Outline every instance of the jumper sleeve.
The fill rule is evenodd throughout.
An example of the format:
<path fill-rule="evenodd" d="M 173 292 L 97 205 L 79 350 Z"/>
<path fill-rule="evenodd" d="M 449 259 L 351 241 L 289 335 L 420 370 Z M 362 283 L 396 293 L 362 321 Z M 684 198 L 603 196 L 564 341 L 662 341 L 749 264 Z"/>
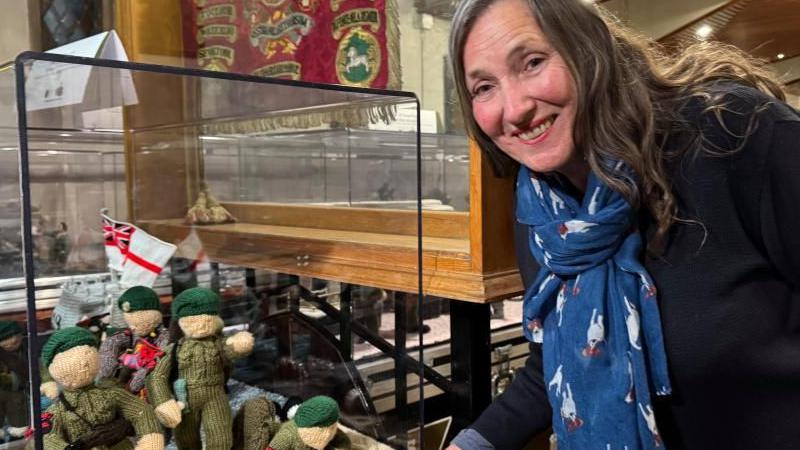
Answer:
<path fill-rule="evenodd" d="M 471 428 L 467 428 L 463 430 L 453 439 L 452 444 L 463 450 L 495 450 L 495 447 L 489 442 L 478 432 Z"/>
<path fill-rule="evenodd" d="M 134 429 L 137 437 L 141 437 L 148 434 L 155 433 L 161 433 L 162 430 L 152 407 L 132 394 L 120 388 L 111 388 L 108 390 L 112 393 L 118 409 L 122 416 L 130 422 Z"/>
<path fill-rule="evenodd" d="M 541 345 L 531 344 L 531 353 L 523 370 L 519 372 L 505 392 L 496 398 L 490 405 L 470 427 L 476 431 L 497 449 L 511 450 L 522 449 L 533 437 L 550 427 L 552 411 L 547 398 L 543 375 L 542 366 Z"/>
<path fill-rule="evenodd" d="M 773 126 L 771 145 L 767 159 L 767 166 L 761 199 L 761 208 L 760 219 L 763 242 L 770 260 L 778 271 L 795 289 L 800 288 L 800 144 L 800 116 L 795 120 L 786 120 L 776 121 Z"/>
<path fill-rule="evenodd" d="M 172 387 L 170 385 L 170 375 L 172 368 L 172 352 L 175 348 L 174 344 L 170 344 L 165 350 L 164 354 L 159 361 L 154 369 L 146 379 L 146 385 L 152 406 L 157 407 L 167 401 L 173 399 Z"/>

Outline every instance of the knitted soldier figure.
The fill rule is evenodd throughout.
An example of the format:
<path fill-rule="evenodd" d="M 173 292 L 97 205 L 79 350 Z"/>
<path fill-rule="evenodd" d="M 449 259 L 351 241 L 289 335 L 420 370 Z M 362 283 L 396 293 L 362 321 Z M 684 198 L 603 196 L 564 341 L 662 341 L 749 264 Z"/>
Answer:
<path fill-rule="evenodd" d="M 78 327 L 70 327 L 58 331 L 52 335 L 42 349 L 42 364 L 63 390 L 58 401 L 48 408 L 46 414 L 50 416 L 49 429 L 44 438 L 44 450 L 59 450 L 82 443 L 88 447 L 117 450 L 134 448 L 125 436 L 116 436 L 101 444 L 89 440 L 107 438 L 112 434 L 107 428 L 119 422 L 119 415 L 130 423 L 138 439 L 135 450 L 163 450 L 164 438 L 152 407 L 143 401 L 121 388 L 95 386 L 94 381 L 99 370 L 100 362 L 96 339 L 89 330 Z"/>
<path fill-rule="evenodd" d="M 252 350 L 254 341 L 251 333 L 243 331 L 227 338 L 221 336 L 222 321 L 219 315 L 220 299 L 213 291 L 203 288 L 191 288 L 177 295 L 171 306 L 173 320 L 177 320 L 184 337 L 174 344 L 167 347 L 166 352 L 148 378 L 147 383 L 148 394 L 152 404 L 156 406 L 156 414 L 163 425 L 175 429 L 176 443 L 179 449 L 190 450 L 203 448 L 200 431 L 202 427 L 205 435 L 205 450 L 229 450 L 232 445 L 232 427 L 231 410 L 225 390 L 225 367 L 230 365 L 232 359 L 247 356 Z"/>
<path fill-rule="evenodd" d="M 14 438 L 22 437 L 27 428 L 28 423 L 27 410 L 24 406 L 28 404 L 26 395 L 28 384 L 28 376 L 26 350 L 23 345 L 23 331 L 16 322 L 8 321 L 0 321 L 0 428 L 7 419 L 8 426 L 8 433 Z M 0 429 L 0 438 L 4 437 L 4 432 Z"/>
<path fill-rule="evenodd" d="M 246 401 L 235 416 L 233 426 L 233 435 L 234 439 L 233 450 L 263 450 L 267 448 L 271 440 L 275 436 L 281 425 L 280 421 L 276 414 L 276 408 L 274 403 L 266 397 L 256 397 Z"/>
<path fill-rule="evenodd" d="M 100 378 L 113 378 L 125 384 L 128 390 L 138 395 L 145 385 L 145 377 L 156 365 L 158 358 L 163 355 L 163 349 L 169 344 L 169 330 L 162 326 L 159 295 L 152 289 L 144 286 L 135 286 L 126 290 L 117 301 L 129 328 L 110 336 L 103 342 L 100 348 L 101 361 Z"/>
<path fill-rule="evenodd" d="M 339 410 L 338 405 L 334 399 L 326 396 L 315 396 L 305 401 L 298 409 L 293 419 L 283 423 L 277 434 L 270 443 L 269 448 L 273 450 L 322 450 L 327 449 L 350 450 L 350 439 L 338 428 Z"/>

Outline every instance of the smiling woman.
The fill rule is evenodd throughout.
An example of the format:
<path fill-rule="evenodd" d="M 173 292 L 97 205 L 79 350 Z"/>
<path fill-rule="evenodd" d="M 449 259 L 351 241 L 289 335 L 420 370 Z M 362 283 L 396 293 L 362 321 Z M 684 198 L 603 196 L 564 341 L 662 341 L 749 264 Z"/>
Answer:
<path fill-rule="evenodd" d="M 476 21 L 466 40 L 463 56 L 464 69 L 475 122 L 486 135 L 514 160 L 539 172 L 559 172 L 567 176 L 574 185 L 584 188 L 589 165 L 575 149 L 572 138 L 572 132 L 575 115 L 575 85 L 567 65 L 542 32 L 530 10 L 519 0 L 493 3 Z"/>
<path fill-rule="evenodd" d="M 800 217 L 795 204 L 800 195 L 800 154 L 795 144 L 800 137 L 800 114 L 784 103 L 783 89 L 759 63 L 735 48 L 709 42 L 690 46 L 676 57 L 665 57 L 655 44 L 634 37 L 598 6 L 581 0 L 461 0 L 453 19 L 450 47 L 456 85 L 469 132 L 502 177 L 517 171 L 515 241 L 521 275 L 526 286 L 522 322 L 525 335 L 534 345 L 525 369 L 493 404 L 455 439 L 451 449 L 522 449 L 530 438 L 551 425 L 561 449 L 745 448 L 791 449 L 800 446 L 800 431 L 784 418 L 800 416 L 800 386 L 787 380 L 800 380 L 799 311 L 800 285 Z M 747 410 L 719 407 L 725 404 L 748 405 Z"/>

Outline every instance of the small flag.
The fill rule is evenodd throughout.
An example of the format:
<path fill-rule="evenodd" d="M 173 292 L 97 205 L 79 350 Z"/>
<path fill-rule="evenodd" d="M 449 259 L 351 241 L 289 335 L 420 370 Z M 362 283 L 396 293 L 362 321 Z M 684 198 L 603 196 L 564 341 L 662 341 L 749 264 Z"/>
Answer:
<path fill-rule="evenodd" d="M 123 264 L 122 274 L 120 281 L 123 287 L 142 286 L 152 287 L 156 279 L 175 252 L 177 247 L 172 244 L 160 240 L 135 227 L 130 242 Z"/>
<path fill-rule="evenodd" d="M 109 265 L 114 270 L 121 271 L 125 257 L 128 251 L 130 241 L 136 227 L 131 224 L 114 220 L 104 213 L 108 210 L 104 209 L 101 212 L 102 226 L 105 243 L 105 250 Z"/>

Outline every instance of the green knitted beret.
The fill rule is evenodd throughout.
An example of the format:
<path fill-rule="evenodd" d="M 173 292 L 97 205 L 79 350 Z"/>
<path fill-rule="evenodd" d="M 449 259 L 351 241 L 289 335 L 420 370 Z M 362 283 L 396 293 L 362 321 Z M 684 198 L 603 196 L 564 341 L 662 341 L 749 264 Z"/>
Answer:
<path fill-rule="evenodd" d="M 158 294 L 152 289 L 145 286 L 135 286 L 128 289 L 119 297 L 118 302 L 119 307 L 125 312 L 131 312 L 147 310 L 160 310 L 160 302 Z"/>
<path fill-rule="evenodd" d="M 189 316 L 208 314 L 209 315 L 219 315 L 220 300 L 217 294 L 208 288 L 195 287 L 184 291 L 177 295 L 173 301 L 171 306 L 171 310 L 173 317 L 181 318 Z"/>
<path fill-rule="evenodd" d="M 319 427 L 326 427 L 331 425 L 339 419 L 339 410 L 338 405 L 334 399 L 326 396 L 315 396 L 302 403 L 298 409 L 293 419 L 295 423 L 299 428 Z"/>
<path fill-rule="evenodd" d="M 86 328 L 78 327 L 69 327 L 60 330 L 54 333 L 45 344 L 41 352 L 41 356 L 44 367 L 49 367 L 56 355 L 72 348 L 84 345 L 88 345 L 96 347 L 98 343 L 93 333 Z"/>
<path fill-rule="evenodd" d="M 22 330 L 17 322 L 13 321 L 0 321 L 0 341 L 4 340 L 13 336 L 20 334 L 22 334 Z"/>

